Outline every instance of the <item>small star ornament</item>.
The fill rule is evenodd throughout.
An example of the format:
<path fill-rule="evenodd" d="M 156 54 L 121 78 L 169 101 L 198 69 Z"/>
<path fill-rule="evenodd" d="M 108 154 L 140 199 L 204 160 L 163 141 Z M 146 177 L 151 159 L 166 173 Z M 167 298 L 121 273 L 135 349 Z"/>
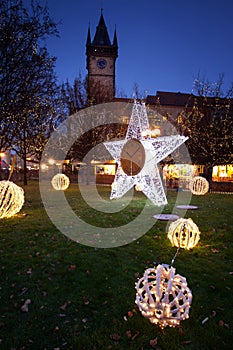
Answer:
<path fill-rule="evenodd" d="M 114 181 L 112 185 L 110 199 L 116 199 L 120 198 L 130 190 L 134 186 L 138 186 L 147 197 L 149 199 L 157 206 L 166 205 L 167 201 L 157 164 L 171 153 L 187 140 L 187 137 L 176 135 L 151 138 L 150 134 L 148 118 L 146 110 L 145 103 L 140 103 L 135 101 L 133 107 L 125 139 L 118 141 L 105 142 L 104 144 L 107 149 L 118 165 Z"/>

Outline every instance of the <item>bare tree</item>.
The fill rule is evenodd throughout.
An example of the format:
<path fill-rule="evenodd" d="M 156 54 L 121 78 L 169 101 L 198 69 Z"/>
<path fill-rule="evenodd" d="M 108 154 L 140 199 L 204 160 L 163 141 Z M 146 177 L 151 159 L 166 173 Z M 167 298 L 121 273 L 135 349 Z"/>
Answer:
<path fill-rule="evenodd" d="M 232 87 L 231 87 L 224 96 L 222 86 L 223 88 L 223 75 L 220 75 L 217 83 L 213 84 L 206 80 L 195 79 L 195 88 L 198 94 L 194 99 L 192 110 L 188 106 L 178 118 L 178 125 L 183 135 L 189 136 L 187 144 L 192 161 L 196 164 L 202 164 L 206 166 L 206 177 L 210 180 L 212 176 L 211 169 L 215 165 L 232 163 L 233 159 L 232 148 L 233 112 Z"/>
<path fill-rule="evenodd" d="M 83 79 L 80 74 L 74 81 L 72 85 L 67 81 L 66 83 L 62 85 L 62 94 L 63 102 L 67 111 L 71 115 L 87 107 L 93 106 L 102 103 L 111 101 L 108 92 L 108 88 L 104 89 L 103 86 L 99 89 L 100 86 L 95 82 L 94 88 L 92 85 L 92 92 L 95 91 L 95 99 L 88 99 L 88 87 L 86 78 Z M 77 159 L 82 160 L 87 153 L 94 147 L 98 144 L 109 139 L 122 137 L 125 133 L 126 130 L 125 125 L 118 123 L 97 126 L 96 127 L 89 125 L 89 130 L 84 132 L 83 132 L 82 136 L 79 137 L 71 148 L 67 156 L 71 160 Z M 101 120 L 101 116 L 96 113 L 96 119 Z M 85 131 L 85 124 L 83 128 Z"/>
<path fill-rule="evenodd" d="M 26 175 L 27 165 L 26 160 L 28 155 L 35 153 L 40 154 L 47 137 L 52 127 L 52 124 L 56 124 L 59 113 L 59 109 L 62 108 L 59 104 L 59 92 L 54 71 L 54 67 L 56 58 L 49 55 L 45 43 L 45 39 L 52 35 L 58 35 L 57 26 L 51 19 L 48 12 L 47 6 L 43 7 L 36 1 L 31 1 L 29 8 L 25 8 L 21 0 L 2 0 L 0 4 L 0 58 L 1 62 L 0 81 L 0 86 L 1 144 L 1 148 L 8 149 L 14 149 L 22 158 L 24 162 L 24 183 L 27 184 L 27 179 Z"/>

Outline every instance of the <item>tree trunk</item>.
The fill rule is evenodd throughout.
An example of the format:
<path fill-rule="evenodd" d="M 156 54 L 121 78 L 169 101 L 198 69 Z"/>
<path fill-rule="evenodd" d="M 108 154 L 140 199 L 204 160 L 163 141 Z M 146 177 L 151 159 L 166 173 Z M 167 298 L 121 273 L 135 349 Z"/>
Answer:
<path fill-rule="evenodd" d="M 212 177 L 213 167 L 208 165 L 206 166 L 205 167 L 205 177 L 209 183 L 209 189 L 212 189 Z"/>
<path fill-rule="evenodd" d="M 24 185 L 27 185 L 27 158 L 26 160 L 27 156 L 26 143 L 26 137 L 24 137 L 23 146 L 23 181 Z"/>
<path fill-rule="evenodd" d="M 23 160 L 23 181 L 24 185 L 25 185 L 29 184 L 27 182 L 27 164 L 26 155 L 24 155 Z"/>

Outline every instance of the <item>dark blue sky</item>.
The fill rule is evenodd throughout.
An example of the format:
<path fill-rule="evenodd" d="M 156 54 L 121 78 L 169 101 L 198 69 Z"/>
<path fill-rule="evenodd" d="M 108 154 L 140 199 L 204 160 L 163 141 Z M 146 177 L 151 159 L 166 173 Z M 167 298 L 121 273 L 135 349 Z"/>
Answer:
<path fill-rule="evenodd" d="M 116 25 L 119 49 L 119 56 L 116 62 L 116 86 L 117 92 L 124 92 L 128 97 L 132 97 L 134 83 L 138 84 L 140 91 L 144 94 L 154 94 L 158 91 L 193 92 L 193 83 L 198 74 L 213 83 L 217 81 L 220 73 L 225 73 L 225 90 L 230 87 L 233 77 L 233 0 L 212 0 L 91 0 L 47 0 L 51 16 L 55 22 L 62 21 L 58 27 L 61 37 L 48 40 L 49 53 L 57 57 L 56 71 L 60 81 L 70 80 L 71 84 L 80 72 L 83 78 L 87 74 L 86 67 L 85 45 L 88 27 L 90 22 L 92 40 L 100 17 L 100 10 L 103 6 L 103 13 L 111 41 L 113 37 L 114 31 Z"/>

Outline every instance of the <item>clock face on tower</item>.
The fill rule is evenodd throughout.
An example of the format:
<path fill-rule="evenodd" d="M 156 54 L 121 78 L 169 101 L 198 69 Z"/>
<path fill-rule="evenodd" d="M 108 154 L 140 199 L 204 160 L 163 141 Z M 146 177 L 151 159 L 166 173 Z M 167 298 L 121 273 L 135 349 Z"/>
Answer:
<path fill-rule="evenodd" d="M 106 67 L 107 63 L 107 61 L 105 59 L 101 58 L 97 60 L 97 65 L 100 69 L 104 69 Z"/>
<path fill-rule="evenodd" d="M 124 146 L 121 153 L 121 158 L 120 158 L 122 170 L 129 176 L 134 176 L 138 174 L 139 174 L 143 167 L 145 162 L 145 150 L 141 142 L 137 139 L 132 139 L 128 140 Z"/>

